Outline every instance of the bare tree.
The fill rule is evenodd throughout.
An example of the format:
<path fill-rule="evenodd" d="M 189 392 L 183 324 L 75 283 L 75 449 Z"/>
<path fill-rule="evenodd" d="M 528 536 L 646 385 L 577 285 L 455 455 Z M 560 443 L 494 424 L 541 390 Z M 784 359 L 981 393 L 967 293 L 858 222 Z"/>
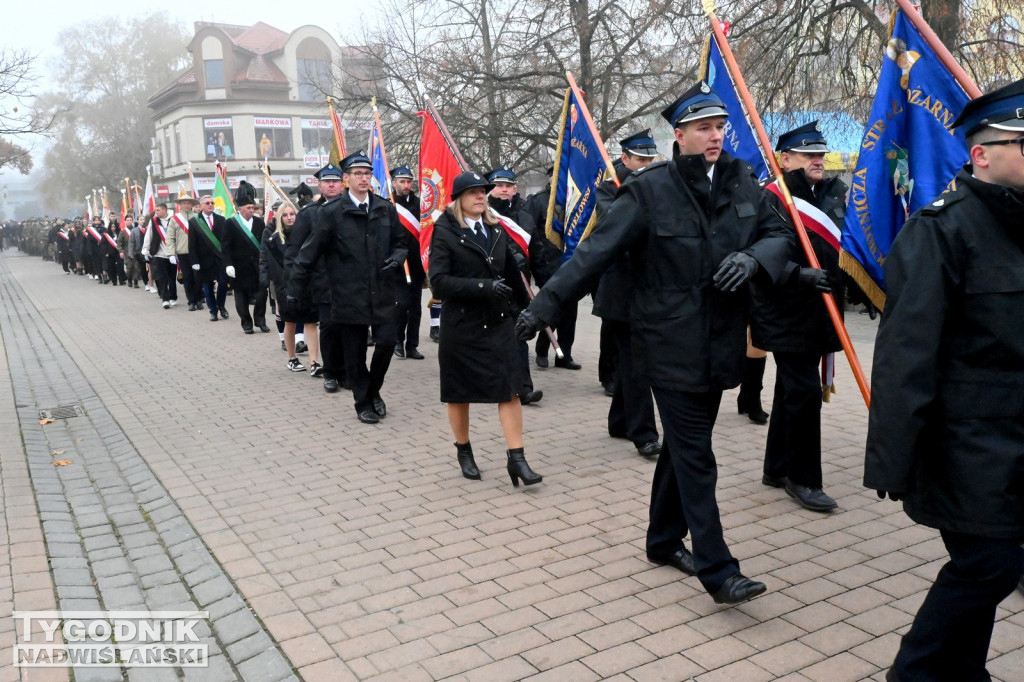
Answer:
<path fill-rule="evenodd" d="M 32 171 L 33 164 L 29 149 L 17 145 L 3 138 L 0 138 L 0 169 L 7 167 L 12 167 L 23 175 L 27 175 Z"/>
<path fill-rule="evenodd" d="M 126 20 L 100 20 L 63 31 L 58 39 L 62 48 L 56 80 L 58 91 L 39 97 L 40 110 L 56 116 L 53 132 L 54 144 L 44 157 L 45 191 L 50 202 L 70 198 L 74 200 L 96 187 L 117 188 L 125 177 L 144 178 L 146 164 L 150 164 L 150 140 L 153 134 L 153 122 L 147 105 L 148 97 L 186 65 L 187 36 L 183 26 L 171 20 L 165 13 Z M 117 31 L 106 30 L 114 22 L 119 26 Z"/>
<path fill-rule="evenodd" d="M 40 134 L 48 130 L 52 122 L 52 117 L 48 117 L 32 107 L 26 106 L 26 100 L 34 96 L 34 87 L 39 80 L 33 69 L 35 57 L 26 50 L 11 50 L 0 47 L 0 135 Z"/>

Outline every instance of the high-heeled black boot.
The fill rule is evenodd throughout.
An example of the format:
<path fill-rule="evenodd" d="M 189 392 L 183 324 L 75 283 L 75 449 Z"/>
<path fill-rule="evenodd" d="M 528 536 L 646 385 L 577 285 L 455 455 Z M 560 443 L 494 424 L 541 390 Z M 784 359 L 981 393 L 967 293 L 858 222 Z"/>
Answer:
<path fill-rule="evenodd" d="M 481 475 L 475 463 L 472 447 L 470 441 L 462 444 L 456 442 L 457 454 L 457 458 L 464 477 L 473 480 L 481 480 Z"/>
<path fill-rule="evenodd" d="M 532 470 L 526 460 L 523 447 L 507 450 L 507 470 L 514 487 L 518 487 L 520 478 L 526 486 L 541 482 L 544 478 Z"/>
<path fill-rule="evenodd" d="M 749 419 L 753 422 L 762 425 L 767 423 L 769 415 L 762 409 L 761 396 L 763 377 L 766 365 L 766 358 L 755 358 L 745 357 L 742 383 L 737 401 L 738 414 L 747 414 Z"/>

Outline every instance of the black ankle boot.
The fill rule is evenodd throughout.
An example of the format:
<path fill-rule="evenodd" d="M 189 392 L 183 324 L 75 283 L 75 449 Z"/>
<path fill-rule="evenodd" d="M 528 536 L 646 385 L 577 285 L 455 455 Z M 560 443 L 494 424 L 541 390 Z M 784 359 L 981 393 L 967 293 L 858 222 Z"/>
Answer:
<path fill-rule="evenodd" d="M 507 449 L 507 470 L 514 487 L 518 487 L 520 478 L 526 486 L 541 482 L 544 478 L 534 472 L 526 461 L 523 448 Z"/>
<path fill-rule="evenodd" d="M 463 476 L 468 479 L 477 480 L 481 480 L 481 475 L 476 465 L 471 444 L 469 442 L 462 444 L 456 442 L 455 445 L 457 449 L 457 459 L 461 468 Z"/>
<path fill-rule="evenodd" d="M 745 357 L 743 377 L 739 395 L 737 399 L 738 414 L 747 414 L 749 419 L 753 422 L 762 425 L 767 423 L 769 415 L 762 409 L 761 396 L 763 377 L 766 365 L 766 358 L 753 358 Z"/>

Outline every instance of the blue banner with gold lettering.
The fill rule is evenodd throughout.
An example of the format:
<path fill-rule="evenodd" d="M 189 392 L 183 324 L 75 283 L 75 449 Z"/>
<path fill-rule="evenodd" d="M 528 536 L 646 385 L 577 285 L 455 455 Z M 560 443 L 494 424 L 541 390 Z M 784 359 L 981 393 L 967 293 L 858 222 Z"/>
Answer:
<path fill-rule="evenodd" d="M 581 240 L 587 236 L 596 221 L 597 187 L 610 173 L 603 152 L 603 142 L 598 135 L 586 108 L 573 89 L 568 87 L 562 110 L 560 140 L 554 161 L 551 198 L 549 204 L 546 231 L 549 240 L 562 251 L 562 263 L 568 260 Z"/>
<path fill-rule="evenodd" d="M 877 306 L 884 306 L 885 290 L 883 266 L 892 244 L 908 217 L 947 189 L 968 157 L 963 132 L 950 126 L 970 98 L 903 13 L 898 11 L 884 55 L 877 91 L 861 143 L 859 159 L 851 184 L 842 240 L 841 267 L 849 273 Z"/>
<path fill-rule="evenodd" d="M 734 82 L 713 35 L 708 38 L 706 46 L 706 58 L 703 65 L 704 70 L 703 79 L 723 101 L 729 114 L 724 131 L 724 148 L 731 156 L 742 159 L 752 166 L 760 181 L 764 181 L 770 176 L 770 170 L 736 90 Z"/>

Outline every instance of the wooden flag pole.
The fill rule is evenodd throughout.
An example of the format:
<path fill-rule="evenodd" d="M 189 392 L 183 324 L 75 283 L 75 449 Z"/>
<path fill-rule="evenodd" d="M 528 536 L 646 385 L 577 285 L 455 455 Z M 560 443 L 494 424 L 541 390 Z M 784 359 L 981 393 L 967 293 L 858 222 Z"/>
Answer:
<path fill-rule="evenodd" d="M 710 21 L 720 50 L 731 72 L 737 90 L 743 102 L 763 150 L 767 151 L 773 148 L 758 114 L 737 62 L 715 12 L 714 0 L 703 0 L 703 8 Z M 870 388 L 833 296 L 828 293 L 822 293 L 822 298 L 841 343 L 865 402 L 866 406 L 870 407 Z M 810 268 L 821 269 L 800 216 L 774 154 L 769 152 L 765 155 L 781 192 Z"/>
<path fill-rule="evenodd" d="M 611 177 L 617 188 L 620 184 L 617 175 L 614 171 L 614 166 L 607 151 L 603 140 L 596 128 L 595 124 L 587 106 L 582 92 L 579 88 L 572 73 L 567 70 L 566 77 L 572 90 L 576 95 L 576 99 L 580 106 L 583 117 L 587 124 L 595 141 L 597 141 L 603 159 L 606 164 L 607 172 Z"/>

